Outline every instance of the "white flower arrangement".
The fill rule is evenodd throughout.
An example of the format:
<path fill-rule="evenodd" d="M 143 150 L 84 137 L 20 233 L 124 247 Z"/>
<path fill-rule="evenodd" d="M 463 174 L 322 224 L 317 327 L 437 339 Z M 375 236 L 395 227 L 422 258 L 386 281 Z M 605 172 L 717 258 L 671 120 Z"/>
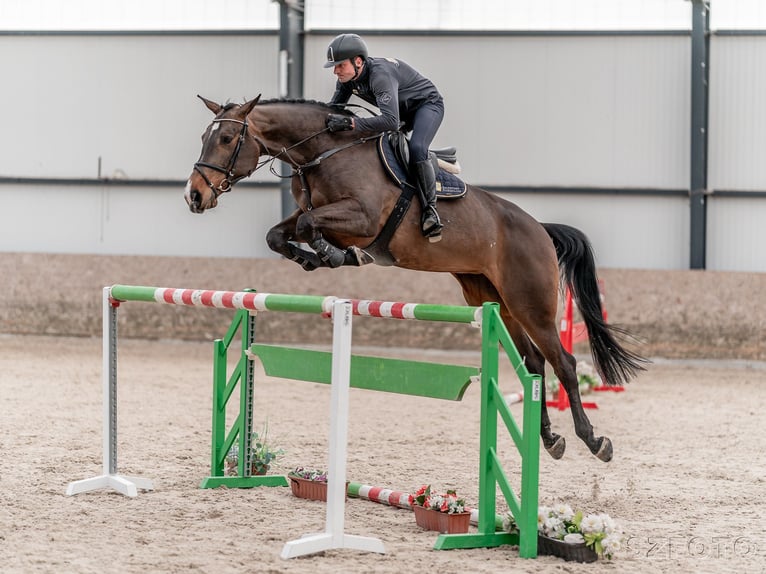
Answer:
<path fill-rule="evenodd" d="M 538 533 L 543 536 L 563 541 L 572 544 L 584 543 L 588 547 L 595 551 L 599 556 L 610 559 L 620 550 L 624 536 L 617 524 L 607 513 L 585 515 L 580 511 L 575 512 L 568 504 L 559 504 L 553 507 L 539 506 L 538 511 Z M 503 520 L 503 529 L 509 532 L 518 532 L 518 527 L 510 511 Z"/>

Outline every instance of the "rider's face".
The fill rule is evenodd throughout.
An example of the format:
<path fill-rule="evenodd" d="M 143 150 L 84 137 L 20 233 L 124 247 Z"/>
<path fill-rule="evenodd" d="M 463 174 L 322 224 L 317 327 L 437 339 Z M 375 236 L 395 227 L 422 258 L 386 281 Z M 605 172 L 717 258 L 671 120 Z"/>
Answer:
<path fill-rule="evenodd" d="M 350 59 L 347 59 L 342 62 L 335 65 L 333 69 L 333 72 L 341 83 L 345 83 L 353 79 L 356 75 L 356 71 Z"/>

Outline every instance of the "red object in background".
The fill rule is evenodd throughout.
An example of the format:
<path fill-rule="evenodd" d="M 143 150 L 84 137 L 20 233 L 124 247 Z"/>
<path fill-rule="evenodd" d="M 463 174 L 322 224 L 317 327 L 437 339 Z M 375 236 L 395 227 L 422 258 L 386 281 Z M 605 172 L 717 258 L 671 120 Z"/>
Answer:
<path fill-rule="evenodd" d="M 573 304 L 571 292 L 567 287 L 565 295 L 565 299 L 564 312 L 561 320 L 560 331 L 560 337 L 562 345 L 567 352 L 572 354 L 575 340 L 575 326 L 573 323 Z M 561 411 L 565 410 L 570 407 L 570 403 L 569 398 L 565 389 L 561 383 L 559 383 L 559 389 L 556 401 L 546 401 L 547 407 L 554 407 Z M 587 330 L 583 323 L 578 323 L 578 336 L 577 343 L 581 340 L 587 340 Z M 594 409 L 599 408 L 595 402 L 581 402 L 584 409 Z M 604 318 L 607 314 L 604 310 Z M 584 337 L 581 335 L 584 331 Z"/>

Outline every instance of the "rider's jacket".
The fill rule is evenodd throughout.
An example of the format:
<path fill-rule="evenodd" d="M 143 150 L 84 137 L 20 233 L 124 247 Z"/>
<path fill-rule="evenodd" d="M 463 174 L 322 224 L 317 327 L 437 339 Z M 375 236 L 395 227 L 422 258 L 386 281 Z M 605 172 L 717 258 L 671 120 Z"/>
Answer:
<path fill-rule="evenodd" d="M 443 99 L 434 84 L 405 62 L 390 58 L 377 58 L 367 57 L 364 68 L 359 78 L 343 83 L 337 81 L 335 92 L 331 99 L 330 104 L 345 104 L 352 94 L 379 108 L 381 115 L 368 118 L 359 118 L 355 120 L 356 130 L 376 132 L 398 130 L 400 121 L 405 123 L 405 130 L 410 129 L 414 112 L 426 102 L 441 102 Z"/>

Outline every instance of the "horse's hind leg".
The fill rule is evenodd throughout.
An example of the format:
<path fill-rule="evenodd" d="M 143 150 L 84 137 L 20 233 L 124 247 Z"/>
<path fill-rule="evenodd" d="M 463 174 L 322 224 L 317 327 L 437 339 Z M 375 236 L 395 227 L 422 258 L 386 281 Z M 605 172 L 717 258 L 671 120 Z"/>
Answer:
<path fill-rule="evenodd" d="M 520 325 L 509 316 L 507 310 L 501 305 L 500 315 L 510 334 L 519 353 L 523 358 L 528 371 L 533 374 L 538 374 L 542 377 L 541 386 L 541 426 L 540 433 L 545 449 L 553 458 L 558 460 L 563 457 L 566 447 L 565 438 L 551 431 L 551 423 L 547 409 L 545 385 L 545 360 L 542 354 L 531 341 Z"/>
<path fill-rule="evenodd" d="M 466 302 L 470 305 L 480 305 L 486 301 L 497 301 L 500 305 L 500 315 L 519 353 L 523 358 L 528 371 L 533 374 L 537 374 L 542 377 L 541 414 L 541 425 L 540 434 L 545 448 L 554 459 L 559 459 L 563 456 L 566 446 L 564 437 L 552 432 L 550 419 L 546 408 L 545 391 L 545 361 L 543 356 L 530 340 L 519 324 L 511 317 L 493 285 L 482 275 L 456 274 L 454 275 L 461 285 Z"/>
<path fill-rule="evenodd" d="M 584 411 L 579 391 L 578 379 L 576 373 L 576 361 L 574 357 L 564 350 L 554 323 L 551 327 L 526 325 L 526 329 L 530 336 L 551 365 L 557 377 L 564 387 L 569 399 L 571 412 L 577 436 L 585 442 L 591 452 L 602 461 L 608 462 L 613 455 L 611 440 L 606 436 L 595 437 L 593 427 Z"/>
<path fill-rule="evenodd" d="M 606 437 L 595 437 L 592 425 L 585 413 L 580 397 L 576 372 L 576 362 L 573 356 L 564 350 L 560 340 L 556 322 L 558 295 L 557 273 L 554 277 L 554 281 L 549 281 L 546 289 L 546 277 L 543 265 L 527 266 L 524 274 L 516 275 L 515 285 L 512 276 L 506 279 L 505 285 L 514 285 L 514 290 L 505 289 L 507 296 L 502 299 L 505 303 L 511 317 L 518 322 L 552 368 L 568 395 L 576 434 L 596 457 L 604 461 L 609 461 L 612 457 L 611 441 Z"/>

